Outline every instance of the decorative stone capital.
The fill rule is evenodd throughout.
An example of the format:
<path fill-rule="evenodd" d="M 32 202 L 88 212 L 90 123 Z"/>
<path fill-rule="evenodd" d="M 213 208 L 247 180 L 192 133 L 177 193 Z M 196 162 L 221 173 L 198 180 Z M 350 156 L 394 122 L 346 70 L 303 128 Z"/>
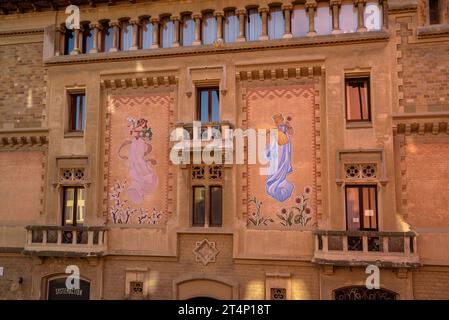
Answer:
<path fill-rule="evenodd" d="M 356 5 L 356 7 L 359 3 L 364 4 L 366 3 L 366 0 L 354 0 L 354 5 Z"/>
<path fill-rule="evenodd" d="M 224 12 L 222 11 L 214 11 L 213 15 L 216 17 L 222 17 L 224 16 Z"/>
<path fill-rule="evenodd" d="M 141 22 L 137 19 L 131 19 L 133 20 L 129 20 L 129 23 L 132 25 L 137 25 Z"/>
<path fill-rule="evenodd" d="M 244 9 L 237 9 L 235 12 L 237 16 L 244 15 L 242 16 L 246 15 L 246 10 Z"/>
<path fill-rule="evenodd" d="M 293 6 L 291 5 L 282 5 L 282 10 L 285 10 L 283 11 L 288 10 L 290 11 L 293 10 Z"/>
<path fill-rule="evenodd" d="M 170 15 L 170 20 L 173 21 L 180 21 L 180 16 L 172 15 L 171 17 Z"/>
<path fill-rule="evenodd" d="M 309 9 L 313 8 L 314 10 L 317 6 L 317 2 L 314 0 L 307 0 L 305 4 L 306 8 Z"/>
<path fill-rule="evenodd" d="M 198 14 L 192 14 L 192 18 L 196 20 L 199 19 L 201 19 L 202 15 L 203 14 L 196 13 Z"/>
<path fill-rule="evenodd" d="M 113 21 L 109 22 L 109 25 L 112 27 L 118 27 L 120 26 L 120 22 L 118 21 Z"/>
<path fill-rule="evenodd" d="M 336 6 L 340 7 L 342 2 L 342 0 L 330 0 L 330 5 L 331 7 Z"/>
<path fill-rule="evenodd" d="M 263 7 L 262 8 L 258 8 L 258 12 L 261 13 L 268 13 L 269 12 L 269 8 Z"/>
<path fill-rule="evenodd" d="M 88 26 L 92 29 L 102 30 L 103 28 L 101 24 L 97 23 L 92 23 Z"/>

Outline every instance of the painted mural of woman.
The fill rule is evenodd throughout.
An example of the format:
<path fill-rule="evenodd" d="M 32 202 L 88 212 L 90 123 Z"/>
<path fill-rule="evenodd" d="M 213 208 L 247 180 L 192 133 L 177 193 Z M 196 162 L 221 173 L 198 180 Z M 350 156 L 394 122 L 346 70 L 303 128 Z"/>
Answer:
<path fill-rule="evenodd" d="M 277 141 L 272 141 L 266 155 L 270 165 L 266 183 L 266 193 L 273 198 L 280 202 L 287 200 L 292 194 L 294 187 L 294 185 L 287 180 L 287 175 L 291 173 L 293 170 L 291 163 L 291 136 L 295 133 L 291 125 L 290 126 L 291 117 L 289 117 L 285 120 L 282 113 L 279 113 L 272 116 L 273 121 L 278 131 L 277 137 Z"/>
<path fill-rule="evenodd" d="M 131 179 L 131 184 L 127 191 L 127 195 L 130 200 L 136 204 L 140 204 L 143 202 L 145 195 L 155 192 L 158 182 L 158 178 L 153 168 L 156 164 L 156 159 L 146 159 L 152 150 L 151 139 L 152 141 L 152 130 L 148 125 L 148 121 L 142 118 L 137 120 L 132 117 L 128 117 L 128 122 L 127 126 L 130 130 L 131 140 L 126 140 L 120 147 L 118 153 L 120 158 L 126 161 L 126 164 L 128 168 Z M 130 145 L 128 156 L 121 155 L 122 150 L 126 145 Z"/>

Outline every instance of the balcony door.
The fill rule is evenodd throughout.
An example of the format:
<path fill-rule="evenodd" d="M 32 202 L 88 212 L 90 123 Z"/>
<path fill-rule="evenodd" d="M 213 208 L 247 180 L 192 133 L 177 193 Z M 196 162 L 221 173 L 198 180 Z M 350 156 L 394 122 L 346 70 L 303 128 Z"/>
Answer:
<path fill-rule="evenodd" d="M 198 88 L 198 97 L 197 116 L 197 120 L 203 123 L 220 122 L 219 103 L 219 89 L 216 87 L 211 87 L 209 88 Z"/>
<path fill-rule="evenodd" d="M 346 205 L 346 214 L 347 230 L 353 231 L 357 230 L 374 231 L 378 230 L 377 198 L 377 187 L 374 185 L 349 185 L 345 187 Z"/>

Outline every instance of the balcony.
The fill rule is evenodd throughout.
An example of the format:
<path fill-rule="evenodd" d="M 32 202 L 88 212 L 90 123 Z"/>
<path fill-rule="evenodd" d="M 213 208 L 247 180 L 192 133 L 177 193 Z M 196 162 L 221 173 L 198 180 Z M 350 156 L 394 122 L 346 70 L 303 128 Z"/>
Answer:
<path fill-rule="evenodd" d="M 324 265 L 347 266 L 364 266 L 372 264 L 382 267 L 394 267 L 407 268 L 420 266 L 419 257 L 417 253 L 417 235 L 413 232 L 389 232 L 367 231 L 342 231 L 314 230 L 315 242 L 315 250 L 312 262 Z"/>
<path fill-rule="evenodd" d="M 78 257 L 86 257 L 101 256 L 105 255 L 107 248 L 106 242 L 107 236 L 107 231 L 106 227 L 100 226 L 84 226 L 80 227 L 64 226 L 39 226 L 26 226 L 27 234 L 26 244 L 23 253 L 26 255 L 51 256 Z"/>

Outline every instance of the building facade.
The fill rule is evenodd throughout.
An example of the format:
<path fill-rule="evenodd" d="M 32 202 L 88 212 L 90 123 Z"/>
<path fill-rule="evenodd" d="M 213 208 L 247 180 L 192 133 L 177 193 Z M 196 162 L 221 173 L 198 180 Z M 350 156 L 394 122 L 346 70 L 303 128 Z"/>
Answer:
<path fill-rule="evenodd" d="M 7 299 L 187 299 L 199 297 L 222 299 L 449 299 L 449 86 L 449 0 L 413 0 L 241 1 L 229 0 L 174 1 L 43 0 L 2 2 L 0 6 L 0 67 L 0 298 Z M 245 139 L 236 135 L 211 153 L 208 142 L 230 131 L 247 130 Z M 80 271 L 80 289 L 66 289 L 65 282 L 70 273 Z M 367 290 L 366 280 L 380 271 L 380 289 Z M 261 129 L 278 129 L 276 137 L 265 144 Z M 197 143 L 190 140 L 199 133 L 203 139 Z"/>

